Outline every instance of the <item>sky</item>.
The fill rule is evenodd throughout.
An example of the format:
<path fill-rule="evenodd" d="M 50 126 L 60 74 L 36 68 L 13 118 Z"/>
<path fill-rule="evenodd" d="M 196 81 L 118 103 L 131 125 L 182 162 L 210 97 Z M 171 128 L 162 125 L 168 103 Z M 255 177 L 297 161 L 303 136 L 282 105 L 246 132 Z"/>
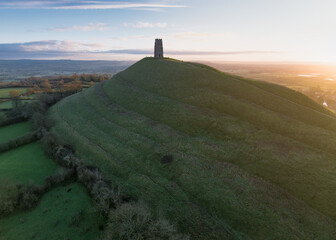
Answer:
<path fill-rule="evenodd" d="M 163 38 L 165 56 L 186 60 L 235 61 L 310 62 L 324 62 L 336 64 L 336 0 L 168 0 L 130 0 L 126 1 L 96 0 L 0 0 L 0 59 L 69 59 L 92 60 L 138 60 L 144 57 L 153 55 L 154 38 Z"/>

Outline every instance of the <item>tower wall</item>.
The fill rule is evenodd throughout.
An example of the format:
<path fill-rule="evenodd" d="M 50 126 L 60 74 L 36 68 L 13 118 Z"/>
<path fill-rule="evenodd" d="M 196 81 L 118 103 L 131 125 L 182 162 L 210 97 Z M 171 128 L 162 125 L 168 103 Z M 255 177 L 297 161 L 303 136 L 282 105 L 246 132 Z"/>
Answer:
<path fill-rule="evenodd" d="M 162 58 L 164 57 L 163 50 L 163 46 L 162 39 L 155 39 L 154 55 L 155 58 Z"/>

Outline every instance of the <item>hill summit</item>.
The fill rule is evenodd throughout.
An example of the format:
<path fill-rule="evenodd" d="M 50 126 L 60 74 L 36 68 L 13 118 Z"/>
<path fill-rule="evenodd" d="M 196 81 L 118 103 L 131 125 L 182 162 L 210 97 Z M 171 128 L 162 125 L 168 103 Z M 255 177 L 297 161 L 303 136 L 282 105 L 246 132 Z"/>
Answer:
<path fill-rule="evenodd" d="M 50 117 L 56 122 L 53 130 L 64 142 L 73 146 L 77 154 L 86 164 L 98 166 L 106 177 L 125 194 L 146 203 L 155 214 L 162 215 L 176 226 L 181 233 L 189 234 L 192 239 L 335 239 L 336 207 L 330 199 L 336 199 L 336 173 L 336 120 L 335 115 L 302 94 L 280 86 L 230 75 L 204 65 L 163 58 L 145 58 L 107 81 L 61 101 L 50 110 Z"/>

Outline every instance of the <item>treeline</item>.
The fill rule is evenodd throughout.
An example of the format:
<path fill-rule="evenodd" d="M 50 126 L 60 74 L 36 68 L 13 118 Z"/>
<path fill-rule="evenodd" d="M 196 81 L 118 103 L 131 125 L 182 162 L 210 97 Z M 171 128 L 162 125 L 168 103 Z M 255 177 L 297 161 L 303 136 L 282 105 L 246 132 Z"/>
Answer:
<path fill-rule="evenodd" d="M 74 93 L 74 92 L 70 91 L 65 92 L 55 92 L 47 94 L 46 93 L 39 95 L 37 100 L 29 104 L 22 105 L 5 112 L 5 118 L 0 121 L 0 127 L 1 127 L 28 120 L 32 120 L 31 121 L 36 129 L 40 128 L 41 126 L 46 127 L 45 125 L 44 116 L 48 108 L 60 100 Z"/>
<path fill-rule="evenodd" d="M 58 91 L 69 91 L 80 90 L 84 87 L 90 87 L 96 83 L 105 81 L 111 78 L 111 74 L 72 74 L 74 75 L 66 76 L 62 75 L 58 76 L 46 77 L 35 77 L 33 76 L 29 78 L 20 81 L 14 82 L 6 82 L 0 83 L 0 88 L 13 88 L 26 87 L 27 91 L 22 95 L 30 95 L 36 93 Z"/>
<path fill-rule="evenodd" d="M 31 77 L 20 81 L 21 86 L 28 87 L 33 85 L 42 86 L 43 82 L 46 80 L 48 80 L 52 86 L 59 86 L 70 82 L 79 81 L 83 83 L 88 83 L 93 82 L 95 83 L 105 81 L 111 78 L 111 74 L 72 74 L 74 75 L 66 76 L 62 75 L 58 76 L 48 77 Z"/>

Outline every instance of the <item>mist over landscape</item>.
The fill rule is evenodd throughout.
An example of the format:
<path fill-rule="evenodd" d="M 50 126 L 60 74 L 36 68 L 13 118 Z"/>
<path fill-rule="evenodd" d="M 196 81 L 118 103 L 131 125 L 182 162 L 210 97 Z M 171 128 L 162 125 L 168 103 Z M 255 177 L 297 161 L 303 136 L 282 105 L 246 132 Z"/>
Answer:
<path fill-rule="evenodd" d="M 336 3 L 331 0 L 284 1 L 182 0 L 125 1 L 103 0 L 78 0 L 42 1 L 2 0 L 0 4 L 0 140 L 0 240 L 190 240 L 208 239 L 336 240 L 336 84 L 336 31 L 334 27 Z"/>

